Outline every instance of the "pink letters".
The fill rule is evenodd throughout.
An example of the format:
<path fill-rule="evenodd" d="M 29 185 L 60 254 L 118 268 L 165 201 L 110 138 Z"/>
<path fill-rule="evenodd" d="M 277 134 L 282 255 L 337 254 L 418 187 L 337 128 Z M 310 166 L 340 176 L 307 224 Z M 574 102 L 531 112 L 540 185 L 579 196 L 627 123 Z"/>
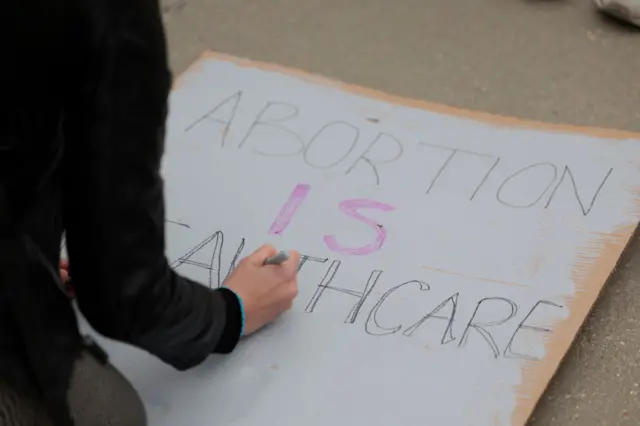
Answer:
<path fill-rule="evenodd" d="M 368 244 L 358 247 L 344 247 L 339 243 L 334 235 L 325 235 L 323 239 L 327 247 L 334 252 L 351 255 L 366 255 L 374 252 L 381 248 L 386 238 L 386 232 L 382 225 L 378 224 L 375 220 L 368 218 L 359 213 L 359 209 L 375 209 L 385 211 L 395 210 L 394 206 L 373 200 L 365 199 L 351 199 L 343 201 L 339 204 L 339 209 L 348 216 L 368 225 L 375 231 L 376 235 L 375 239 Z M 278 215 L 270 227 L 268 233 L 279 235 L 283 233 L 290 223 L 297 211 L 309 194 L 311 189 L 310 185 L 306 184 L 298 184 L 294 189 L 287 201 L 281 209 Z"/>
<path fill-rule="evenodd" d="M 363 199 L 353 199 L 341 202 L 339 206 L 340 210 L 349 216 L 369 225 L 376 232 L 376 236 L 375 240 L 368 244 L 360 247 L 351 248 L 341 246 L 334 235 L 324 235 L 324 241 L 328 248 L 333 251 L 345 254 L 356 255 L 367 255 L 379 249 L 383 244 L 386 238 L 386 231 L 376 221 L 363 216 L 357 211 L 360 209 L 376 209 L 384 211 L 389 211 L 394 210 L 393 206 L 373 200 Z"/>
<path fill-rule="evenodd" d="M 310 191 L 310 185 L 306 184 L 298 184 L 295 188 L 287 201 L 280 211 L 274 222 L 272 224 L 269 230 L 268 234 L 276 234 L 280 235 L 284 231 L 291 221 L 297 210 L 307 197 Z"/>

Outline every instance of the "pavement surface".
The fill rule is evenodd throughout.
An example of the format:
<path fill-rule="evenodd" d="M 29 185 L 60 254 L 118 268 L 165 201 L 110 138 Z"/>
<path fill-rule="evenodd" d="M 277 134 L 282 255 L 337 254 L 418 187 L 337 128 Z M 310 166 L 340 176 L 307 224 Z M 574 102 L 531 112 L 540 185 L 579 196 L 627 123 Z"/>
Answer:
<path fill-rule="evenodd" d="M 640 31 L 599 15 L 589 0 L 175 0 L 162 0 L 173 71 L 177 76 L 206 49 L 292 67 L 411 98 L 417 98 L 458 107 L 549 122 L 604 127 L 640 132 Z M 529 422 L 529 426 L 640 426 L 640 238 L 635 238 L 627 251 Z"/>

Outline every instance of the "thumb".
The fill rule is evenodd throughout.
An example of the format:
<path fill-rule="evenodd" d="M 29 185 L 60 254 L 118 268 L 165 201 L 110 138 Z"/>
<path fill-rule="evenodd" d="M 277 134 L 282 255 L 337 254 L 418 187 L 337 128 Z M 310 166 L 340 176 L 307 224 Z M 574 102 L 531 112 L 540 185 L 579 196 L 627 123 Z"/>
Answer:
<path fill-rule="evenodd" d="M 253 265 L 258 267 L 263 266 L 266 259 L 278 253 L 274 246 L 268 245 L 263 245 L 255 251 L 250 255 L 248 256 L 247 260 Z"/>
<path fill-rule="evenodd" d="M 290 256 L 287 262 L 291 264 L 293 268 L 297 269 L 300 263 L 301 257 L 300 253 L 299 252 L 295 250 L 290 250 L 292 251 L 289 251 Z"/>

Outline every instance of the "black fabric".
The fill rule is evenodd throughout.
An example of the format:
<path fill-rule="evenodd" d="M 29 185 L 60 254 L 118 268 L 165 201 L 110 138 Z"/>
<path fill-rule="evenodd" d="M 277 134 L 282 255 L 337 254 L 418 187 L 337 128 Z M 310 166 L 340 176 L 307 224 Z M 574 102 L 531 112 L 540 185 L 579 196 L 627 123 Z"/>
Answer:
<path fill-rule="evenodd" d="M 13 361 L 19 351 L 26 352 L 17 382 L 30 375 L 38 384 L 40 392 L 59 402 L 81 343 L 73 308 L 59 288 L 57 273 L 61 236 L 64 230 L 78 306 L 91 325 L 103 335 L 143 348 L 181 371 L 197 365 L 213 352 L 228 353 L 236 345 L 240 328 L 238 301 L 225 296 L 225 290 L 212 290 L 177 274 L 169 267 L 165 254 L 163 185 L 159 171 L 163 153 L 164 127 L 171 76 L 167 63 L 165 38 L 157 0 L 21 0 L 8 3 L 3 12 L 9 48 L 0 71 L 5 85 L 0 122 L 0 185 L 5 193 L 2 207 L 7 216 L 20 223 L 20 233 L 0 232 L 0 243 L 9 256 L 2 259 L 0 275 L 0 379 L 11 374 L 11 365 L 3 363 L 3 353 Z"/>
<path fill-rule="evenodd" d="M 73 426 L 68 407 L 67 396 L 72 366 L 80 351 L 81 344 L 74 315 L 66 299 L 56 286 L 60 279 L 57 270 L 25 230 L 33 219 L 30 214 L 18 220 L 11 215 L 5 189 L 0 184 L 0 384 L 8 393 L 2 400 L 10 400 L 15 396 L 38 402 L 57 426 Z M 33 206 L 37 208 L 48 205 L 54 192 L 45 187 Z"/>
<path fill-rule="evenodd" d="M 226 354 L 231 353 L 239 341 L 240 335 L 240 331 L 243 327 L 243 322 L 244 320 L 241 306 L 237 295 L 232 291 L 223 287 L 218 290 L 219 293 L 222 297 L 227 313 L 227 325 L 222 334 L 214 351 L 217 353 Z"/>

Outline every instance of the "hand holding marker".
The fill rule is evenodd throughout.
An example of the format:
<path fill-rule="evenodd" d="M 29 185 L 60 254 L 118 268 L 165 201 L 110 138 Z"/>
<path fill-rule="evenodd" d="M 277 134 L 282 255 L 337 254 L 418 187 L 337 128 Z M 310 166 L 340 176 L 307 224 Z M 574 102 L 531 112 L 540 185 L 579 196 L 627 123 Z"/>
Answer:
<path fill-rule="evenodd" d="M 281 250 L 275 255 L 270 257 L 265 260 L 264 265 L 279 265 L 288 260 L 290 255 L 286 252 Z"/>
<path fill-rule="evenodd" d="M 279 315 L 291 308 L 293 301 L 298 294 L 297 271 L 300 261 L 300 254 L 295 251 L 278 251 L 270 245 L 264 245 L 241 261 L 226 280 L 225 287 L 235 292 L 240 301 L 243 320 L 242 335 L 250 334 L 276 319 Z"/>

